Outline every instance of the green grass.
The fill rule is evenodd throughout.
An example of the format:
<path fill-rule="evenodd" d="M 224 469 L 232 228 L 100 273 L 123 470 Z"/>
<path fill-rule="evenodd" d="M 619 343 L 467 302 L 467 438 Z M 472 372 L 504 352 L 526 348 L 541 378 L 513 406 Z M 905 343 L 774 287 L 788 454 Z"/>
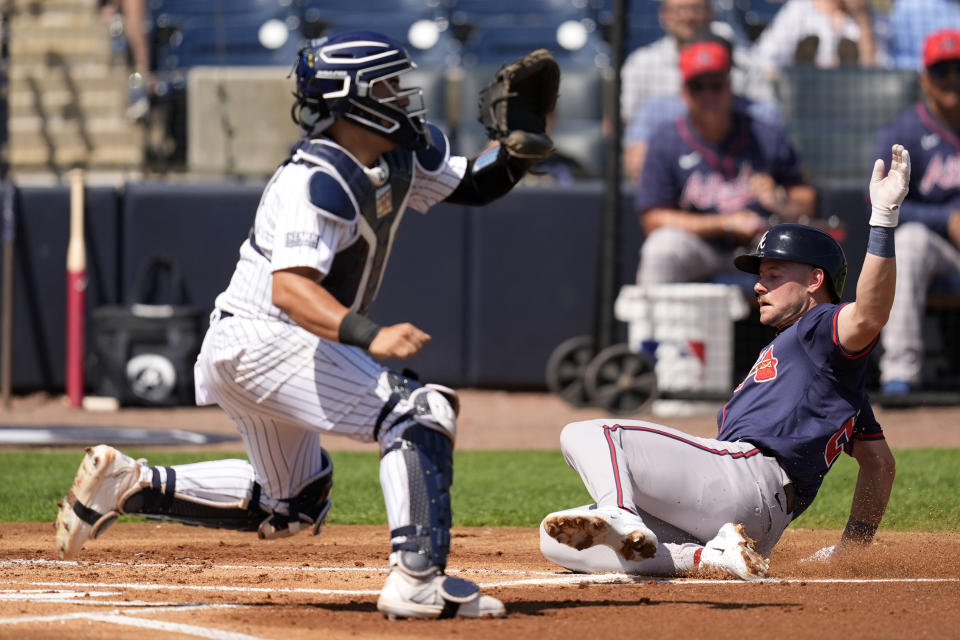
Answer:
<path fill-rule="evenodd" d="M 544 515 L 552 511 L 588 503 L 590 499 L 577 474 L 567 467 L 559 451 L 468 451 L 456 453 L 453 495 L 455 524 L 485 526 L 536 526 Z M 960 449 L 897 450 L 898 475 L 884 524 L 884 529 L 908 531 L 960 531 Z M 54 521 L 57 502 L 69 488 L 83 452 L 4 451 L 0 453 L 0 522 Z M 378 473 L 379 461 L 376 452 L 334 452 L 335 482 L 330 524 L 384 524 L 386 520 Z M 816 502 L 793 526 L 805 528 L 842 528 L 848 516 L 857 469 L 855 461 L 843 455 L 828 475 Z M 155 465 L 172 465 L 226 457 L 245 457 L 241 454 L 160 452 L 129 450 L 128 455 L 147 458 Z"/>
<path fill-rule="evenodd" d="M 894 451 L 897 464 L 897 473 L 891 498 L 882 527 L 889 530 L 912 531 L 943 531 L 960 532 L 960 449 L 952 448 L 914 449 Z M 828 474 L 814 503 L 791 526 L 802 528 L 842 529 L 847 520 L 854 490 L 858 466 L 851 457 L 842 454 Z"/>

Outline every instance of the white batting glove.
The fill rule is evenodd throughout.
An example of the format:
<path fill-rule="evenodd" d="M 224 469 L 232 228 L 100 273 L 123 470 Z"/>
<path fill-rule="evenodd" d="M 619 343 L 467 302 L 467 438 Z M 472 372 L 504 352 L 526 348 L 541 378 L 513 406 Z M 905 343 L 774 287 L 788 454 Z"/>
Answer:
<path fill-rule="evenodd" d="M 819 550 L 810 556 L 802 559 L 801 562 L 809 562 L 830 563 L 836 552 L 836 545 L 830 545 L 832 546 L 825 547 Z"/>
<path fill-rule="evenodd" d="M 900 206 L 908 192 L 910 175 L 910 161 L 909 152 L 901 145 L 897 144 L 892 146 L 892 157 L 890 170 L 887 176 L 883 178 L 884 168 L 884 163 L 882 159 L 876 160 L 870 182 L 869 189 L 872 211 L 869 225 L 892 228 L 898 226 Z"/>

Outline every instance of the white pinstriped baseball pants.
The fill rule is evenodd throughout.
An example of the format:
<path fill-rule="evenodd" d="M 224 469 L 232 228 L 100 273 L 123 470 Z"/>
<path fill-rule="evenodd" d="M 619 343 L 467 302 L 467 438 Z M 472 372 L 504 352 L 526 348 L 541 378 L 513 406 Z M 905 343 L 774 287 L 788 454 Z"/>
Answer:
<path fill-rule="evenodd" d="M 243 319 L 235 316 L 220 319 L 215 311 L 195 368 L 199 402 L 218 403 L 237 425 L 244 442 L 253 470 L 267 500 L 288 498 L 295 495 L 322 470 L 321 434 L 332 432 L 372 443 L 376 419 L 391 394 L 384 367 L 359 348 L 323 340 L 297 326 L 275 321 Z"/>
<path fill-rule="evenodd" d="M 938 275 L 960 274 L 960 250 L 949 241 L 921 223 L 908 222 L 901 225 L 895 233 L 897 269 L 896 293 L 888 321 L 882 333 L 883 354 L 880 361 L 881 382 L 885 383 L 894 380 L 903 380 L 915 383 L 920 382 L 924 347 L 922 333 L 927 293 L 932 280 Z"/>

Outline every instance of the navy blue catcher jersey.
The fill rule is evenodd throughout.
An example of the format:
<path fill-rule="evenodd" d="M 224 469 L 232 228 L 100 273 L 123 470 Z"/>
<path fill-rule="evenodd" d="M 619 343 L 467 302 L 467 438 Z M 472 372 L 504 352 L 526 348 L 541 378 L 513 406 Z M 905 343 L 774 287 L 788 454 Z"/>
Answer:
<path fill-rule="evenodd" d="M 900 222 L 919 221 L 946 237 L 948 220 L 952 211 L 960 208 L 960 135 L 937 119 L 921 100 L 904 113 L 878 135 L 878 148 L 876 157 L 884 159 L 886 166 L 890 165 L 892 144 L 899 143 L 909 150 L 911 162 L 911 175 L 908 194 L 901 207 Z"/>
<path fill-rule="evenodd" d="M 651 208 L 665 207 L 703 213 L 727 213 L 749 208 L 763 215 L 770 214 L 757 201 L 750 186 L 750 177 L 757 173 L 770 175 L 778 185 L 787 187 L 803 183 L 798 159 L 782 127 L 754 119 L 742 111 L 735 110 L 732 131 L 719 145 L 706 141 L 696 132 L 687 115 L 661 127 L 650 140 L 635 201 L 636 211 L 641 214 Z"/>
<path fill-rule="evenodd" d="M 854 440 L 883 439 L 883 432 L 875 418 L 864 388 L 866 359 L 877 340 L 860 353 L 850 353 L 843 349 L 837 337 L 837 316 L 843 305 L 820 304 L 803 316 L 799 321 L 782 332 L 763 350 L 753 367 L 718 414 L 719 441 L 747 441 L 758 447 L 764 454 L 774 456 L 794 482 L 796 499 L 794 517 L 803 512 L 815 498 L 824 477 L 841 452 L 851 453 Z"/>

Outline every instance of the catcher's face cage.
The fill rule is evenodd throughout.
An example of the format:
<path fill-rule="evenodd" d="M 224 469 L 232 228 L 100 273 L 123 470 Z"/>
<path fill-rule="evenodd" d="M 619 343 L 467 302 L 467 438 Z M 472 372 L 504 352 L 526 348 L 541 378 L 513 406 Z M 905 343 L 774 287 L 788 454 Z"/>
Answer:
<path fill-rule="evenodd" d="M 843 292 L 848 268 L 844 252 L 839 243 L 826 232 L 803 224 L 787 223 L 773 226 L 762 236 L 754 252 L 735 257 L 734 263 L 737 268 L 748 273 L 759 274 L 760 261 L 764 258 L 783 260 L 808 264 L 822 269 L 826 275 L 832 301 L 839 302 Z"/>
<path fill-rule="evenodd" d="M 426 111 L 422 89 L 418 87 L 402 87 L 401 77 L 417 67 L 400 45 L 383 35 L 372 32 L 351 32 L 316 41 L 300 52 L 296 69 L 297 76 L 298 102 L 322 113 L 326 111 L 331 118 L 344 118 L 375 132 L 403 147 L 414 150 L 427 147 L 431 143 L 424 119 Z"/>

